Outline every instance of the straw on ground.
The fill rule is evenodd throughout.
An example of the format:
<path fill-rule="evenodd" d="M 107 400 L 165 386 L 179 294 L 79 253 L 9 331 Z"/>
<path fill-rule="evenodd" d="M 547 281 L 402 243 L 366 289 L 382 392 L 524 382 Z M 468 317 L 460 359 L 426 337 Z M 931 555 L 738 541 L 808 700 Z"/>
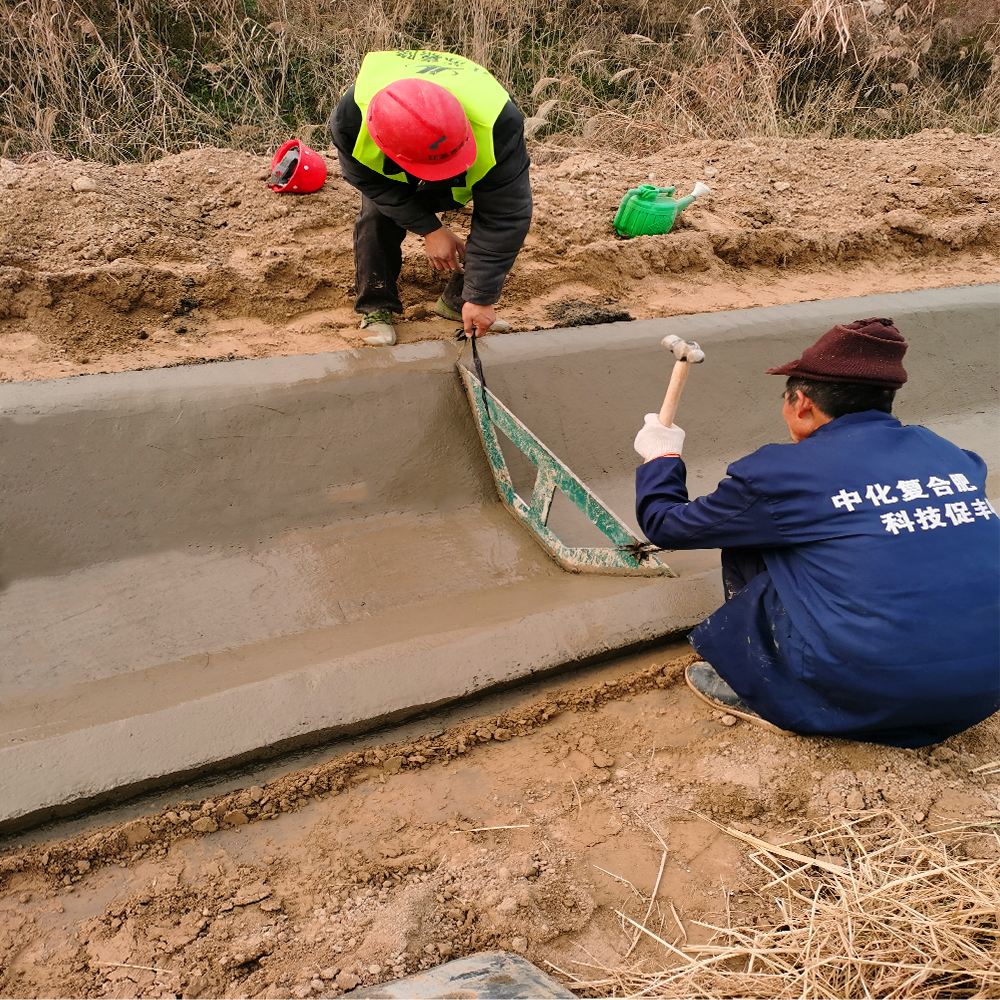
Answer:
<path fill-rule="evenodd" d="M 750 857 L 768 877 L 761 893 L 780 893 L 776 926 L 706 926 L 715 933 L 708 944 L 676 946 L 623 913 L 618 915 L 664 950 L 661 967 L 652 971 L 647 960 L 628 967 L 606 968 L 602 978 L 570 976 L 569 986 L 583 995 L 662 998 L 726 997 L 821 998 L 865 997 L 896 998 L 1000 998 L 1000 866 L 994 857 L 963 857 L 963 839 L 998 835 L 987 826 L 958 828 L 937 834 L 910 831 L 891 813 L 875 813 L 779 847 L 730 830 L 726 831 L 756 848 Z M 842 867 L 810 856 L 817 847 L 820 852 L 843 859 Z"/>

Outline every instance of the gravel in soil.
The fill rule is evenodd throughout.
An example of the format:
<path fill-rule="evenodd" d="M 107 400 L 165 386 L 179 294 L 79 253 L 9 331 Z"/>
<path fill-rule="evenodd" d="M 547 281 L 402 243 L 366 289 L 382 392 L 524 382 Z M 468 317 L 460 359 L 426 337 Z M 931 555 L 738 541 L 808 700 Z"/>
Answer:
<path fill-rule="evenodd" d="M 667 959 L 660 947 L 624 923 L 616 911 L 642 922 L 677 946 L 705 941 L 711 934 L 701 923 L 772 925 L 781 916 L 737 833 L 779 844 L 860 816 L 875 826 L 896 816 L 918 831 L 974 825 L 948 834 L 953 855 L 996 858 L 1000 784 L 984 765 L 1000 758 L 1000 726 L 996 717 L 936 748 L 918 751 L 777 735 L 711 711 L 682 684 L 683 667 L 694 657 L 678 646 L 590 671 L 585 683 L 551 684 L 541 696 L 510 695 L 505 710 L 339 756 L 204 800 L 179 800 L 157 813 L 6 851 L 0 857 L 0 995 L 10 997 L 334 997 L 354 987 L 399 977 L 478 950 L 500 948 L 521 952 L 546 970 L 563 969 L 586 978 L 593 967 L 614 968 L 626 959 L 661 968 Z M 816 839 L 820 861 L 836 864 L 836 836 Z"/>
<path fill-rule="evenodd" d="M 638 159 L 603 151 L 533 148 L 534 223 L 499 303 L 501 313 L 519 331 L 551 326 L 570 303 L 614 308 L 639 318 L 995 280 L 1000 259 L 1000 137 L 929 130 L 898 140 L 821 139 L 693 141 Z M 322 191 L 308 196 L 276 195 L 267 188 L 267 158 L 204 147 L 145 164 L 117 165 L 38 158 L 23 165 L 0 159 L 0 380 L 19 380 L 366 347 L 354 313 L 352 233 L 360 196 L 342 181 L 330 150 L 330 177 Z M 643 182 L 687 190 L 702 179 L 714 192 L 692 205 L 669 235 L 626 240 L 616 237 L 611 222 L 624 191 Z M 406 239 L 401 287 L 405 311 L 397 326 L 400 343 L 452 337 L 455 324 L 435 318 L 429 308 L 441 290 L 441 277 L 427 266 L 418 237 Z M 462 211 L 446 217 L 446 223 L 464 234 L 471 216 Z"/>

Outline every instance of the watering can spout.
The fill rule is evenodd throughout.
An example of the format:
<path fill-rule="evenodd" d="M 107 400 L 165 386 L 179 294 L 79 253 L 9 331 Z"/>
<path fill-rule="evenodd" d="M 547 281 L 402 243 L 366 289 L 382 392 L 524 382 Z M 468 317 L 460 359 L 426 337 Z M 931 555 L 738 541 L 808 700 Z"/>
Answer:
<path fill-rule="evenodd" d="M 711 192 L 710 188 L 702 182 L 696 182 L 695 186 L 690 194 L 677 200 L 677 208 L 678 212 L 686 208 L 693 203 L 695 199 Z"/>

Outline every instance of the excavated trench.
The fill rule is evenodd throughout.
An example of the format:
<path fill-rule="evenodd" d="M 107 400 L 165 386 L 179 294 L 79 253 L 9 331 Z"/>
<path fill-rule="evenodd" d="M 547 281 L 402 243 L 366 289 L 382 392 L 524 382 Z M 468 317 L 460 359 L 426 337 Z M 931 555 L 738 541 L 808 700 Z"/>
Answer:
<path fill-rule="evenodd" d="M 3 452 L 0 623 L 4 637 L 0 677 L 0 827 L 12 830 L 199 774 L 371 728 L 482 691 L 637 648 L 691 628 L 721 601 L 714 552 L 670 555 L 673 578 L 576 575 L 559 569 L 499 503 L 455 367 L 456 347 L 433 341 L 402 347 L 0 385 Z M 785 435 L 778 404 L 780 384 L 762 371 L 794 356 L 834 322 L 875 315 L 891 315 L 910 342 L 909 380 L 896 405 L 902 420 L 926 424 L 997 466 L 996 389 L 1000 355 L 1000 285 L 985 285 L 489 338 L 481 349 L 490 388 L 632 527 L 633 436 L 644 412 L 658 408 L 673 359 L 658 344 L 668 332 L 700 341 L 709 358 L 690 378 L 680 413 L 693 496 L 712 490 L 730 460 Z M 549 524 L 569 544 L 600 543 L 594 530 L 557 496 Z M 514 485 L 527 490 L 531 469 L 510 453 Z M 994 471 L 987 490 L 1000 493 Z"/>

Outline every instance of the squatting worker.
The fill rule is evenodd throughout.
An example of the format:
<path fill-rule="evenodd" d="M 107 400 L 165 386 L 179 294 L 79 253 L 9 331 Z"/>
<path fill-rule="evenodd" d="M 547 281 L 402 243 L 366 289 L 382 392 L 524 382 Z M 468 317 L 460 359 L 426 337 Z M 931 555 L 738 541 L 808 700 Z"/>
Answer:
<path fill-rule="evenodd" d="M 688 684 L 716 708 L 792 731 L 914 748 L 940 741 L 985 719 L 1000 707 L 1000 524 L 985 493 L 985 462 L 921 426 L 905 426 L 890 414 L 895 392 L 907 380 L 902 361 L 907 345 L 890 319 L 868 319 L 834 327 L 796 360 L 767 372 L 787 376 L 783 412 L 793 444 L 769 444 L 729 466 L 728 475 L 709 496 L 688 502 L 681 451 L 685 432 L 648 416 L 634 443 L 645 462 L 637 471 L 637 520 L 650 540 L 667 549 L 721 547 L 726 603 L 691 633 L 692 645 L 707 662 L 688 668 Z"/>
<path fill-rule="evenodd" d="M 444 318 L 462 321 L 467 335 L 500 327 L 494 307 L 530 226 L 532 207 L 523 117 L 504 88 L 485 69 L 460 56 L 431 51 L 368 52 L 354 86 L 348 89 L 331 117 L 330 130 L 344 178 L 362 193 L 361 209 L 355 225 L 356 311 L 362 314 L 361 327 L 369 330 L 368 344 L 393 345 L 396 339 L 392 314 L 403 312 L 396 286 L 402 263 L 401 245 L 407 231 L 423 236 L 426 256 L 433 267 L 452 274 L 434 310 Z M 458 209 L 472 200 L 474 205 L 468 244 L 440 223 L 436 213 Z"/>

